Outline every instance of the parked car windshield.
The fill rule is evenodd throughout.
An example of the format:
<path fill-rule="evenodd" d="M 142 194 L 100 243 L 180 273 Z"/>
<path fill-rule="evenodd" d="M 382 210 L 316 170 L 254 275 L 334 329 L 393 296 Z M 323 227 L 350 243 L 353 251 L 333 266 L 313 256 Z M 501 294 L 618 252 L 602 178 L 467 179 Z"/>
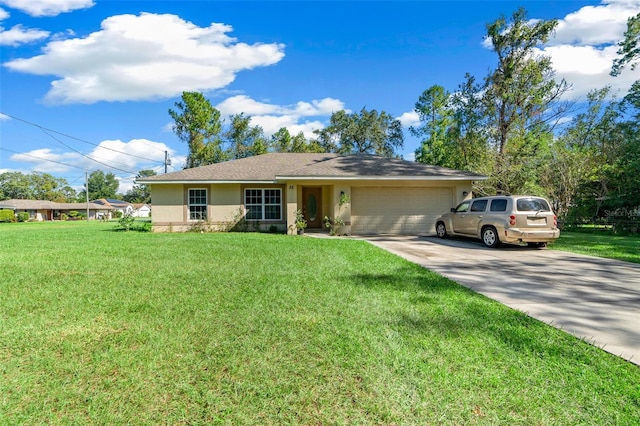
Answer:
<path fill-rule="evenodd" d="M 518 211 L 542 211 L 547 212 L 551 210 L 546 200 L 539 198 L 521 198 L 517 200 L 516 207 Z"/>
<path fill-rule="evenodd" d="M 455 210 L 458 213 L 467 212 L 469 208 L 470 202 L 471 201 L 465 201 L 457 206 Z"/>

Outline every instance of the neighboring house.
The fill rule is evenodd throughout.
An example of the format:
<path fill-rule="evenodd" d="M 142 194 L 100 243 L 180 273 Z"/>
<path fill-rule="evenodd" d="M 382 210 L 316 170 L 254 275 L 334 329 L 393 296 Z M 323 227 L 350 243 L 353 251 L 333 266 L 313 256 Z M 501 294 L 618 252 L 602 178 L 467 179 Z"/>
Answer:
<path fill-rule="evenodd" d="M 336 154 L 298 153 L 271 153 L 267 154 L 138 179 L 137 183 L 150 185 L 153 205 L 152 227 L 154 231 L 187 231 L 204 220 L 212 229 L 227 229 L 240 219 L 252 227 L 267 230 L 273 227 L 281 231 L 295 232 L 295 213 L 298 208 L 303 211 L 309 229 L 322 229 L 324 217 L 339 218 L 345 223 L 338 232 L 342 234 L 433 234 L 435 230 L 435 219 L 466 198 L 471 197 L 472 181 L 487 179 L 477 174 L 397 159 L 367 155 L 340 156 Z"/>
<path fill-rule="evenodd" d="M 93 203 L 105 206 L 111 207 L 114 211 L 118 211 L 124 215 L 125 214 L 133 215 L 134 210 L 134 206 L 132 204 L 122 200 L 113 199 L 109 198 L 103 198 L 91 201 Z"/>
<path fill-rule="evenodd" d="M 134 208 L 132 216 L 137 217 L 150 217 L 151 213 L 151 209 L 149 205 L 145 204 L 140 204 L 134 203 L 133 206 Z"/>
<path fill-rule="evenodd" d="M 12 199 L 8 200 L 0 201 L 0 209 L 6 209 L 13 210 L 15 214 L 22 212 L 29 212 L 30 219 L 35 221 L 60 220 L 62 214 L 69 216 L 70 211 L 75 211 L 86 214 L 88 209 L 90 219 L 94 219 L 108 216 L 113 208 L 93 203 L 60 203 L 43 200 L 34 200 Z"/>

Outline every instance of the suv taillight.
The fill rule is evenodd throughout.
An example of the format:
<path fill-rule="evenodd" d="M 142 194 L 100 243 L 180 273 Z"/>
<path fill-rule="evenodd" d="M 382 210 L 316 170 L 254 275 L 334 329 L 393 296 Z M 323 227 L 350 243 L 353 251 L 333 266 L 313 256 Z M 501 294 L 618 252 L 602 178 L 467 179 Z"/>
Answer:
<path fill-rule="evenodd" d="M 557 227 L 557 217 L 558 216 L 554 215 L 554 227 Z"/>
<path fill-rule="evenodd" d="M 510 218 L 510 222 L 509 222 L 511 226 L 517 225 L 516 224 L 516 216 L 514 215 L 510 215 L 509 218 Z"/>

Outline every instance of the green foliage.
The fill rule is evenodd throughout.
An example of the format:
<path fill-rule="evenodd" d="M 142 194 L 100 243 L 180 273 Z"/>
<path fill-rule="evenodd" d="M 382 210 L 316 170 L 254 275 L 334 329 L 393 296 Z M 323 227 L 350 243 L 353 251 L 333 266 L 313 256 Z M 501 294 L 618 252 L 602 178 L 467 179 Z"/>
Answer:
<path fill-rule="evenodd" d="M 264 136 L 264 132 L 260 126 L 251 126 L 251 117 L 246 116 L 243 113 L 230 116 L 230 124 L 228 129 L 223 135 L 229 147 L 227 156 L 231 159 L 238 159 L 266 153 L 269 145 Z"/>
<path fill-rule="evenodd" d="M 169 109 L 169 114 L 174 120 L 173 132 L 183 141 L 188 144 L 189 152 L 186 163 L 184 168 L 192 168 L 227 160 L 223 152 L 221 135 L 222 131 L 222 124 L 220 112 L 212 106 L 209 100 L 205 98 L 203 94 L 198 92 L 183 92 L 181 101 L 175 103 L 176 110 Z"/>
<path fill-rule="evenodd" d="M 640 12 L 638 14 L 627 19 L 627 29 L 624 35 L 624 39 L 618 44 L 619 49 L 616 53 L 620 56 L 613 61 L 611 73 L 612 76 L 618 76 L 626 65 L 631 65 L 631 70 L 634 70 L 640 61 Z"/>
<path fill-rule="evenodd" d="M 6 172 L 0 174 L 0 200 L 11 199 L 26 199 L 45 200 L 57 202 L 71 202 L 75 200 L 76 192 L 71 188 L 66 180 L 62 178 L 55 178 L 52 174 L 36 172 L 26 174 L 19 172 Z"/>
<path fill-rule="evenodd" d="M 325 216 L 323 219 L 324 226 L 329 230 L 329 234 L 332 236 L 340 235 L 340 230 L 345 224 L 341 216 L 341 213 L 344 205 L 349 202 L 350 198 L 344 193 L 340 194 L 338 211 L 336 217 L 332 218 Z"/>
<path fill-rule="evenodd" d="M 111 172 L 105 173 L 101 170 L 98 170 L 91 173 L 88 177 L 88 183 L 89 199 L 94 200 L 104 198 L 118 198 L 117 193 L 119 182 L 115 175 Z M 87 198 L 85 189 L 78 194 L 78 202 L 84 202 Z"/>
<path fill-rule="evenodd" d="M 438 85 L 434 85 L 422 93 L 415 105 L 414 110 L 419 114 L 420 121 L 424 123 L 421 127 L 411 127 L 410 132 L 415 136 L 424 138 L 421 142 L 421 146 L 416 151 L 416 161 L 428 164 L 443 166 L 449 166 L 450 148 L 448 141 L 448 131 L 452 123 L 453 110 L 450 104 L 451 94 L 442 87 Z"/>
<path fill-rule="evenodd" d="M 140 185 L 133 185 L 132 189 L 128 191 L 123 197 L 124 201 L 131 203 L 140 203 L 147 204 L 151 203 L 151 195 L 150 188 L 146 185 L 142 184 Z M 142 170 L 137 174 L 136 179 L 139 179 L 147 177 L 154 176 L 157 174 L 154 170 Z"/>
<path fill-rule="evenodd" d="M 303 211 L 301 209 L 297 209 L 295 212 L 295 226 L 297 230 L 303 230 L 308 226 L 307 222 L 304 217 Z"/>
<path fill-rule="evenodd" d="M 495 189 L 513 193 L 519 193 L 536 183 L 531 181 L 540 173 L 541 158 L 545 150 L 538 140 L 552 141 L 552 130 L 548 122 L 557 118 L 566 106 L 557 100 L 570 88 L 565 81 L 556 82 L 553 77 L 553 70 L 550 58 L 536 54 L 535 49 L 548 41 L 557 25 L 557 20 L 529 21 L 525 10 L 521 8 L 514 12 L 509 22 L 504 16 L 487 25 L 487 37 L 498 60 L 496 68 L 486 77 L 482 100 L 483 109 L 489 130 L 490 143 L 493 148 L 495 157 L 494 167 L 488 183 Z M 514 175 L 515 167 L 527 166 Z"/>
<path fill-rule="evenodd" d="M 120 228 L 126 231 L 129 231 L 133 225 L 135 221 L 135 219 L 132 215 L 128 214 L 124 214 L 118 221 Z"/>
<path fill-rule="evenodd" d="M 2 209 L 4 210 L 0 210 L 0 222 L 8 223 L 9 222 L 15 222 L 16 218 L 13 210 Z"/>
<path fill-rule="evenodd" d="M 25 222 L 29 221 L 30 217 L 29 213 L 27 212 L 20 212 L 16 215 L 18 223 L 19 222 Z"/>
<path fill-rule="evenodd" d="M 308 142 L 305 137 L 303 132 L 300 132 L 296 135 L 292 137 L 287 129 L 283 127 L 271 136 L 271 147 L 277 152 L 296 152 L 300 153 L 307 152 L 322 152 L 322 148 L 315 141 Z"/>
<path fill-rule="evenodd" d="M 324 152 L 334 152 L 342 154 L 350 154 L 365 153 L 391 157 L 397 156 L 396 150 L 403 148 L 404 138 L 400 121 L 383 111 L 379 113 L 375 110 L 367 110 L 363 107 L 360 112 L 350 114 L 343 110 L 333 113 L 330 119 L 330 124 L 323 129 L 314 131 L 318 138 L 316 142 Z"/>

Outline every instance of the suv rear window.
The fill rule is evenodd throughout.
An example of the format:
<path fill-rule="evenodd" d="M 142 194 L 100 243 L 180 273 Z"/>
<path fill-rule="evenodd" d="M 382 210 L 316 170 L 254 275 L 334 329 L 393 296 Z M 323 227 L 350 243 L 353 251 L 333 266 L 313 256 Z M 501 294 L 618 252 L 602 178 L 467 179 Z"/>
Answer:
<path fill-rule="evenodd" d="M 550 211 L 550 208 L 548 204 L 544 199 L 536 198 L 522 198 L 517 200 L 516 207 L 518 211 Z"/>
<path fill-rule="evenodd" d="M 507 199 L 495 199 L 491 201 L 490 210 L 490 211 L 495 212 L 505 212 L 507 209 Z"/>

